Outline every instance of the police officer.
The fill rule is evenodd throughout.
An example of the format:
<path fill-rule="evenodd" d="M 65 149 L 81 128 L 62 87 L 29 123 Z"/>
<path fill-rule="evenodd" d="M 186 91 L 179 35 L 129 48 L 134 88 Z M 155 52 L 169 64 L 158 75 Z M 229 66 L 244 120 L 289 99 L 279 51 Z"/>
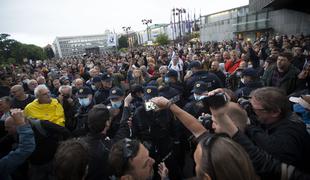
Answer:
<path fill-rule="evenodd" d="M 204 107 L 203 103 L 200 101 L 205 97 L 203 94 L 208 92 L 208 84 L 202 81 L 197 81 L 199 82 L 196 82 L 192 91 L 191 92 L 193 93 L 191 101 L 187 103 L 184 107 L 184 110 L 191 114 L 192 115 L 197 118 L 203 113 L 210 113 L 209 111 L 209 107 Z"/>
<path fill-rule="evenodd" d="M 240 97 L 247 98 L 248 98 L 251 92 L 256 89 L 263 87 L 263 86 L 260 80 L 258 75 L 258 71 L 253 68 L 248 68 L 244 70 L 243 69 L 241 76 L 241 84 L 242 82 L 243 86 L 236 90 L 235 95 L 236 93 L 237 98 L 242 98 Z"/>
<path fill-rule="evenodd" d="M 94 95 L 94 103 L 96 104 L 100 104 L 108 105 L 110 103 L 108 99 L 110 91 L 110 90 L 112 87 L 112 79 L 111 75 L 107 74 L 102 74 L 101 77 L 101 84 L 102 84 L 101 88 L 97 90 L 97 91 Z"/>
<path fill-rule="evenodd" d="M 107 136 L 110 138 L 114 138 L 114 136 L 119 128 L 121 119 L 122 117 L 124 103 L 123 101 L 125 97 L 125 93 L 124 92 L 121 88 L 117 87 L 115 87 L 110 90 L 109 96 L 108 98 L 110 102 L 109 106 L 111 118 L 110 116 L 110 127 L 107 133 Z"/>
<path fill-rule="evenodd" d="M 133 99 L 132 100 L 130 104 L 130 109 L 132 113 L 134 113 L 136 109 L 144 104 L 143 95 L 144 91 L 142 85 L 136 84 L 135 84 L 131 86 L 131 94 Z"/>
<path fill-rule="evenodd" d="M 186 85 L 186 94 L 188 98 L 194 86 L 197 81 L 202 81 L 206 83 L 207 83 L 208 90 L 209 89 L 211 90 L 216 89 L 222 87 L 223 87 L 223 85 L 220 79 L 214 74 L 207 71 L 203 70 L 203 67 L 200 61 L 198 61 L 196 60 L 191 62 L 189 68 L 192 73 L 192 75 L 187 79 L 185 83 Z"/>
<path fill-rule="evenodd" d="M 72 134 L 75 136 L 84 136 L 88 132 L 87 121 L 88 113 L 89 111 L 93 106 L 94 105 L 93 100 L 92 90 L 89 88 L 85 86 L 83 88 L 79 89 L 79 90 L 77 93 L 78 100 L 80 105 L 80 107 L 76 116 L 77 120 L 77 124 L 75 129 Z"/>
<path fill-rule="evenodd" d="M 167 159 L 165 162 L 170 172 L 169 173 L 170 179 L 181 179 L 181 173 L 177 160 L 176 162 L 177 152 L 173 149 L 178 149 L 180 132 L 179 131 L 178 121 L 175 121 L 174 117 L 170 111 L 165 109 L 163 110 L 155 110 L 152 105 L 148 101 L 152 98 L 158 96 L 158 91 L 157 87 L 153 86 L 147 86 L 144 90 L 144 100 L 146 101 L 145 105 L 139 107 L 136 111 L 133 117 L 132 123 L 132 127 L 133 137 L 139 139 L 148 149 L 152 158 L 154 158 L 157 164 L 161 162 L 163 159 Z M 157 172 L 156 168 L 154 172 Z"/>

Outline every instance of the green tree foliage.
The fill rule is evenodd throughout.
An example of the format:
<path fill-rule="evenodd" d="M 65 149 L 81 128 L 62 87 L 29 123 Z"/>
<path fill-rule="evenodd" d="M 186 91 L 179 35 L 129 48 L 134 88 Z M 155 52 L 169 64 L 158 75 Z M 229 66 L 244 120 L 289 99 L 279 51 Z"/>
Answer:
<path fill-rule="evenodd" d="M 169 42 L 168 36 L 165 34 L 159 34 L 156 39 L 156 42 L 160 45 L 167 45 Z"/>
<path fill-rule="evenodd" d="M 9 39 L 10 34 L 0 34 L 0 64 L 4 63 L 5 64 L 18 63 L 22 63 L 24 58 L 36 60 L 39 59 L 43 59 L 47 58 L 47 54 L 43 51 L 43 48 L 34 45 L 24 44 L 17 41 L 13 39 Z"/>
<path fill-rule="evenodd" d="M 51 46 L 52 45 L 48 45 L 43 48 L 45 49 L 43 49 L 48 59 L 50 59 L 54 57 L 55 57 L 55 55 Z"/>
<path fill-rule="evenodd" d="M 122 35 L 118 40 L 119 48 L 119 49 L 124 48 L 128 48 L 128 40 L 127 36 Z"/>

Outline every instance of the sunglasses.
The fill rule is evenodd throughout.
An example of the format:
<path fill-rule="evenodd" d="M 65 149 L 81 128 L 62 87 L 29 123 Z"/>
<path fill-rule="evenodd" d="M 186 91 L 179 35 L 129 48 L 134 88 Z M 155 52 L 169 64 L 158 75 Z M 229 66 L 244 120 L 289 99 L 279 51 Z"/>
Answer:
<path fill-rule="evenodd" d="M 216 174 L 214 168 L 214 166 L 211 160 L 212 157 L 211 152 L 212 147 L 217 139 L 222 138 L 230 138 L 227 134 L 221 133 L 219 134 L 210 134 L 210 136 L 209 137 L 204 139 L 201 143 L 204 149 L 207 149 L 207 160 L 209 164 L 208 174 L 209 174 L 212 180 L 216 180 Z"/>

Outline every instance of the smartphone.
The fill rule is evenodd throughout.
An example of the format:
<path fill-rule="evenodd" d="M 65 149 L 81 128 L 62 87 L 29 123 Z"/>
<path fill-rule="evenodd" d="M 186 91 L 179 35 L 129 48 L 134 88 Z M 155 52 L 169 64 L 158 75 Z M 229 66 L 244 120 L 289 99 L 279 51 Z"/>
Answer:
<path fill-rule="evenodd" d="M 156 103 L 155 105 L 153 102 L 149 101 L 147 102 L 145 102 L 145 110 L 148 111 L 149 111 L 157 109 Z"/>

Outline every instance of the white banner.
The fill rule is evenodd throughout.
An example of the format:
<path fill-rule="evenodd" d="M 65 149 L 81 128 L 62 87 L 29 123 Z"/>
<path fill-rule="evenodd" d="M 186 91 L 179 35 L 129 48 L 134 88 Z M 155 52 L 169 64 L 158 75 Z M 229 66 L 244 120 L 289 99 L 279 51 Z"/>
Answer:
<path fill-rule="evenodd" d="M 108 47 L 112 47 L 117 45 L 116 40 L 117 42 L 117 38 L 116 34 L 109 34 L 108 37 L 107 41 L 107 45 Z"/>

